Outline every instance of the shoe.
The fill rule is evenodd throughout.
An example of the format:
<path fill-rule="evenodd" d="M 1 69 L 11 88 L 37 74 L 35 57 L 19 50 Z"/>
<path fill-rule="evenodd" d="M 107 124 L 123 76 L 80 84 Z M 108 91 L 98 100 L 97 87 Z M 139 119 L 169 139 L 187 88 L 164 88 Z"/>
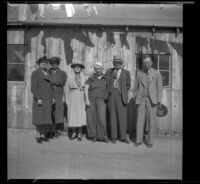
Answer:
<path fill-rule="evenodd" d="M 77 139 L 78 141 L 82 141 L 82 135 L 80 134 L 78 134 L 78 138 Z"/>
<path fill-rule="evenodd" d="M 95 136 L 93 139 L 91 139 L 92 142 L 96 142 L 97 140 Z"/>
<path fill-rule="evenodd" d="M 116 144 L 116 139 L 112 139 L 111 142 L 111 143 Z"/>
<path fill-rule="evenodd" d="M 49 139 L 53 139 L 54 137 L 53 133 L 50 133 L 49 138 Z"/>
<path fill-rule="evenodd" d="M 42 143 L 42 139 L 39 137 L 37 138 L 36 139 L 37 143 L 41 144 Z"/>
<path fill-rule="evenodd" d="M 76 133 L 73 133 L 70 138 L 70 140 L 74 140 L 77 136 L 76 137 Z"/>
<path fill-rule="evenodd" d="M 124 139 L 120 141 L 123 142 L 127 144 L 130 144 L 130 141 L 128 139 Z"/>
<path fill-rule="evenodd" d="M 109 143 L 110 141 L 106 136 L 104 140 L 106 143 Z"/>
<path fill-rule="evenodd" d="M 54 136 L 54 137 L 58 138 L 59 137 L 59 133 L 56 132 Z"/>
<path fill-rule="evenodd" d="M 42 141 L 49 142 L 49 139 L 46 137 L 41 137 Z"/>
<path fill-rule="evenodd" d="M 153 144 L 147 144 L 148 149 L 149 148 L 152 148 L 153 146 Z"/>
<path fill-rule="evenodd" d="M 142 144 L 143 143 L 135 143 L 134 146 L 138 146 Z"/>

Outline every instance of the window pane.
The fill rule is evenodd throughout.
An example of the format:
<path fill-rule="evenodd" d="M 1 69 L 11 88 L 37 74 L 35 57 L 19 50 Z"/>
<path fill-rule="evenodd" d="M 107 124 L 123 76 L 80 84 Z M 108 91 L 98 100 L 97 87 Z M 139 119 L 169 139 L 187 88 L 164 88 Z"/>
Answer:
<path fill-rule="evenodd" d="M 8 31 L 7 32 L 7 44 L 24 44 L 24 30 L 10 30 Z"/>
<path fill-rule="evenodd" d="M 158 68 L 158 55 L 154 55 L 153 58 L 153 66 L 152 67 L 157 70 Z"/>
<path fill-rule="evenodd" d="M 160 55 L 159 58 L 159 69 L 162 70 L 169 70 L 169 55 Z"/>
<path fill-rule="evenodd" d="M 25 68 L 24 64 L 8 64 L 7 67 L 7 80 L 10 81 L 24 81 L 24 68 Z"/>
<path fill-rule="evenodd" d="M 167 71 L 160 71 L 161 75 L 162 75 L 163 85 L 164 86 L 169 86 L 169 72 Z"/>
<path fill-rule="evenodd" d="M 19 45 L 15 44 L 17 45 L 7 45 L 7 63 L 24 63 L 25 61 L 25 46 L 23 45 Z"/>

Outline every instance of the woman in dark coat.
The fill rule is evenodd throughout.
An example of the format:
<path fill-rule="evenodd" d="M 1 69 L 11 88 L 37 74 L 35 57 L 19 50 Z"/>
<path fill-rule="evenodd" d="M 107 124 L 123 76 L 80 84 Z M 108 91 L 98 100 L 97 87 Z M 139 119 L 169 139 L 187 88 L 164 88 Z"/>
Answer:
<path fill-rule="evenodd" d="M 53 96 L 55 100 L 55 104 L 53 106 L 53 123 L 52 132 L 55 137 L 59 136 L 64 128 L 64 89 L 63 89 L 65 85 L 67 79 L 67 75 L 64 71 L 59 68 L 60 60 L 60 58 L 58 57 L 51 57 L 49 60 L 51 67 L 50 74 L 51 72 L 53 92 Z"/>
<path fill-rule="evenodd" d="M 98 62 L 97 61 L 94 65 L 95 74 L 86 81 L 85 90 L 86 106 L 87 106 L 86 110 L 87 114 L 87 134 L 90 139 L 94 142 L 98 141 L 96 140 L 102 141 L 109 142 L 109 139 L 107 138 L 106 121 L 106 106 L 105 99 L 106 101 L 108 95 L 106 85 L 106 79 L 103 74 L 102 71 L 103 70 L 102 63 Z"/>
<path fill-rule="evenodd" d="M 38 143 L 42 143 L 42 141 L 49 141 L 46 136 L 46 135 L 50 130 L 50 126 L 52 123 L 51 113 L 52 101 L 52 90 L 51 83 L 46 78 L 50 77 L 50 75 L 46 69 L 48 61 L 46 57 L 47 56 L 45 56 L 36 61 L 39 66 L 39 68 L 34 71 L 33 72 L 31 76 L 31 91 L 33 95 L 33 99 L 32 120 L 32 124 L 36 126 L 37 136 L 36 134 L 36 139 Z"/>

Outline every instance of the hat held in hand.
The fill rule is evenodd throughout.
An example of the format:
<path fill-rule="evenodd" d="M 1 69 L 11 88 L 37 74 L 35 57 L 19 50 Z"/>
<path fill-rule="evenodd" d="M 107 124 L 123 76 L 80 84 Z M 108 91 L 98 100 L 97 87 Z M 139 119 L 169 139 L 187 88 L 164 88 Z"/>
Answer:
<path fill-rule="evenodd" d="M 157 110 L 156 115 L 159 117 L 163 117 L 167 115 L 168 111 L 167 107 L 165 105 L 161 104 L 161 105 L 157 107 Z"/>

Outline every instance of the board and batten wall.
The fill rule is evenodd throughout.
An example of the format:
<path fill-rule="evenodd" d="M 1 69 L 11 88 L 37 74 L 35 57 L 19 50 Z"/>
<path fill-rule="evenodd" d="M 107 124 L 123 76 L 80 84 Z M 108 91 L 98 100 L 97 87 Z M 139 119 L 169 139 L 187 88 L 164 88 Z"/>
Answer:
<path fill-rule="evenodd" d="M 124 32 L 122 29 L 109 28 L 105 29 L 85 28 L 75 28 L 71 27 L 61 28 L 44 28 L 32 28 L 21 30 L 16 30 L 12 29 L 7 31 L 7 44 L 27 44 L 27 48 L 25 54 L 25 76 L 23 82 L 8 81 L 8 127 L 15 128 L 34 128 L 32 124 L 32 95 L 30 89 L 31 84 L 30 83 L 31 73 L 36 69 L 36 60 L 46 54 L 47 57 L 58 56 L 62 59 L 60 66 L 61 69 L 65 70 L 69 76 L 71 72 L 70 64 L 77 61 L 82 62 L 85 66 L 85 75 L 88 76 L 93 72 L 92 65 L 97 59 L 103 63 L 105 71 L 112 66 L 113 55 L 120 54 L 124 61 L 124 68 L 130 71 L 132 83 L 131 84 L 130 97 L 135 82 L 136 62 L 136 53 L 140 52 L 144 53 L 160 52 L 160 50 L 152 49 L 150 42 L 150 39 L 158 40 L 162 41 L 167 47 L 171 55 L 171 78 L 170 76 L 171 83 L 170 87 L 163 88 L 163 94 L 162 103 L 168 107 L 168 115 L 162 118 L 157 118 L 156 129 L 160 132 L 168 133 L 171 132 L 182 132 L 182 56 L 181 52 L 183 40 L 181 32 L 180 34 L 160 32 L 152 34 L 150 31 L 145 31 L 141 30 Z M 130 127 L 136 122 L 133 122 L 133 118 L 129 118 L 128 127 Z M 134 113 L 131 105 L 129 105 L 129 113 Z M 137 43 L 139 40 L 145 40 L 145 42 Z"/>

